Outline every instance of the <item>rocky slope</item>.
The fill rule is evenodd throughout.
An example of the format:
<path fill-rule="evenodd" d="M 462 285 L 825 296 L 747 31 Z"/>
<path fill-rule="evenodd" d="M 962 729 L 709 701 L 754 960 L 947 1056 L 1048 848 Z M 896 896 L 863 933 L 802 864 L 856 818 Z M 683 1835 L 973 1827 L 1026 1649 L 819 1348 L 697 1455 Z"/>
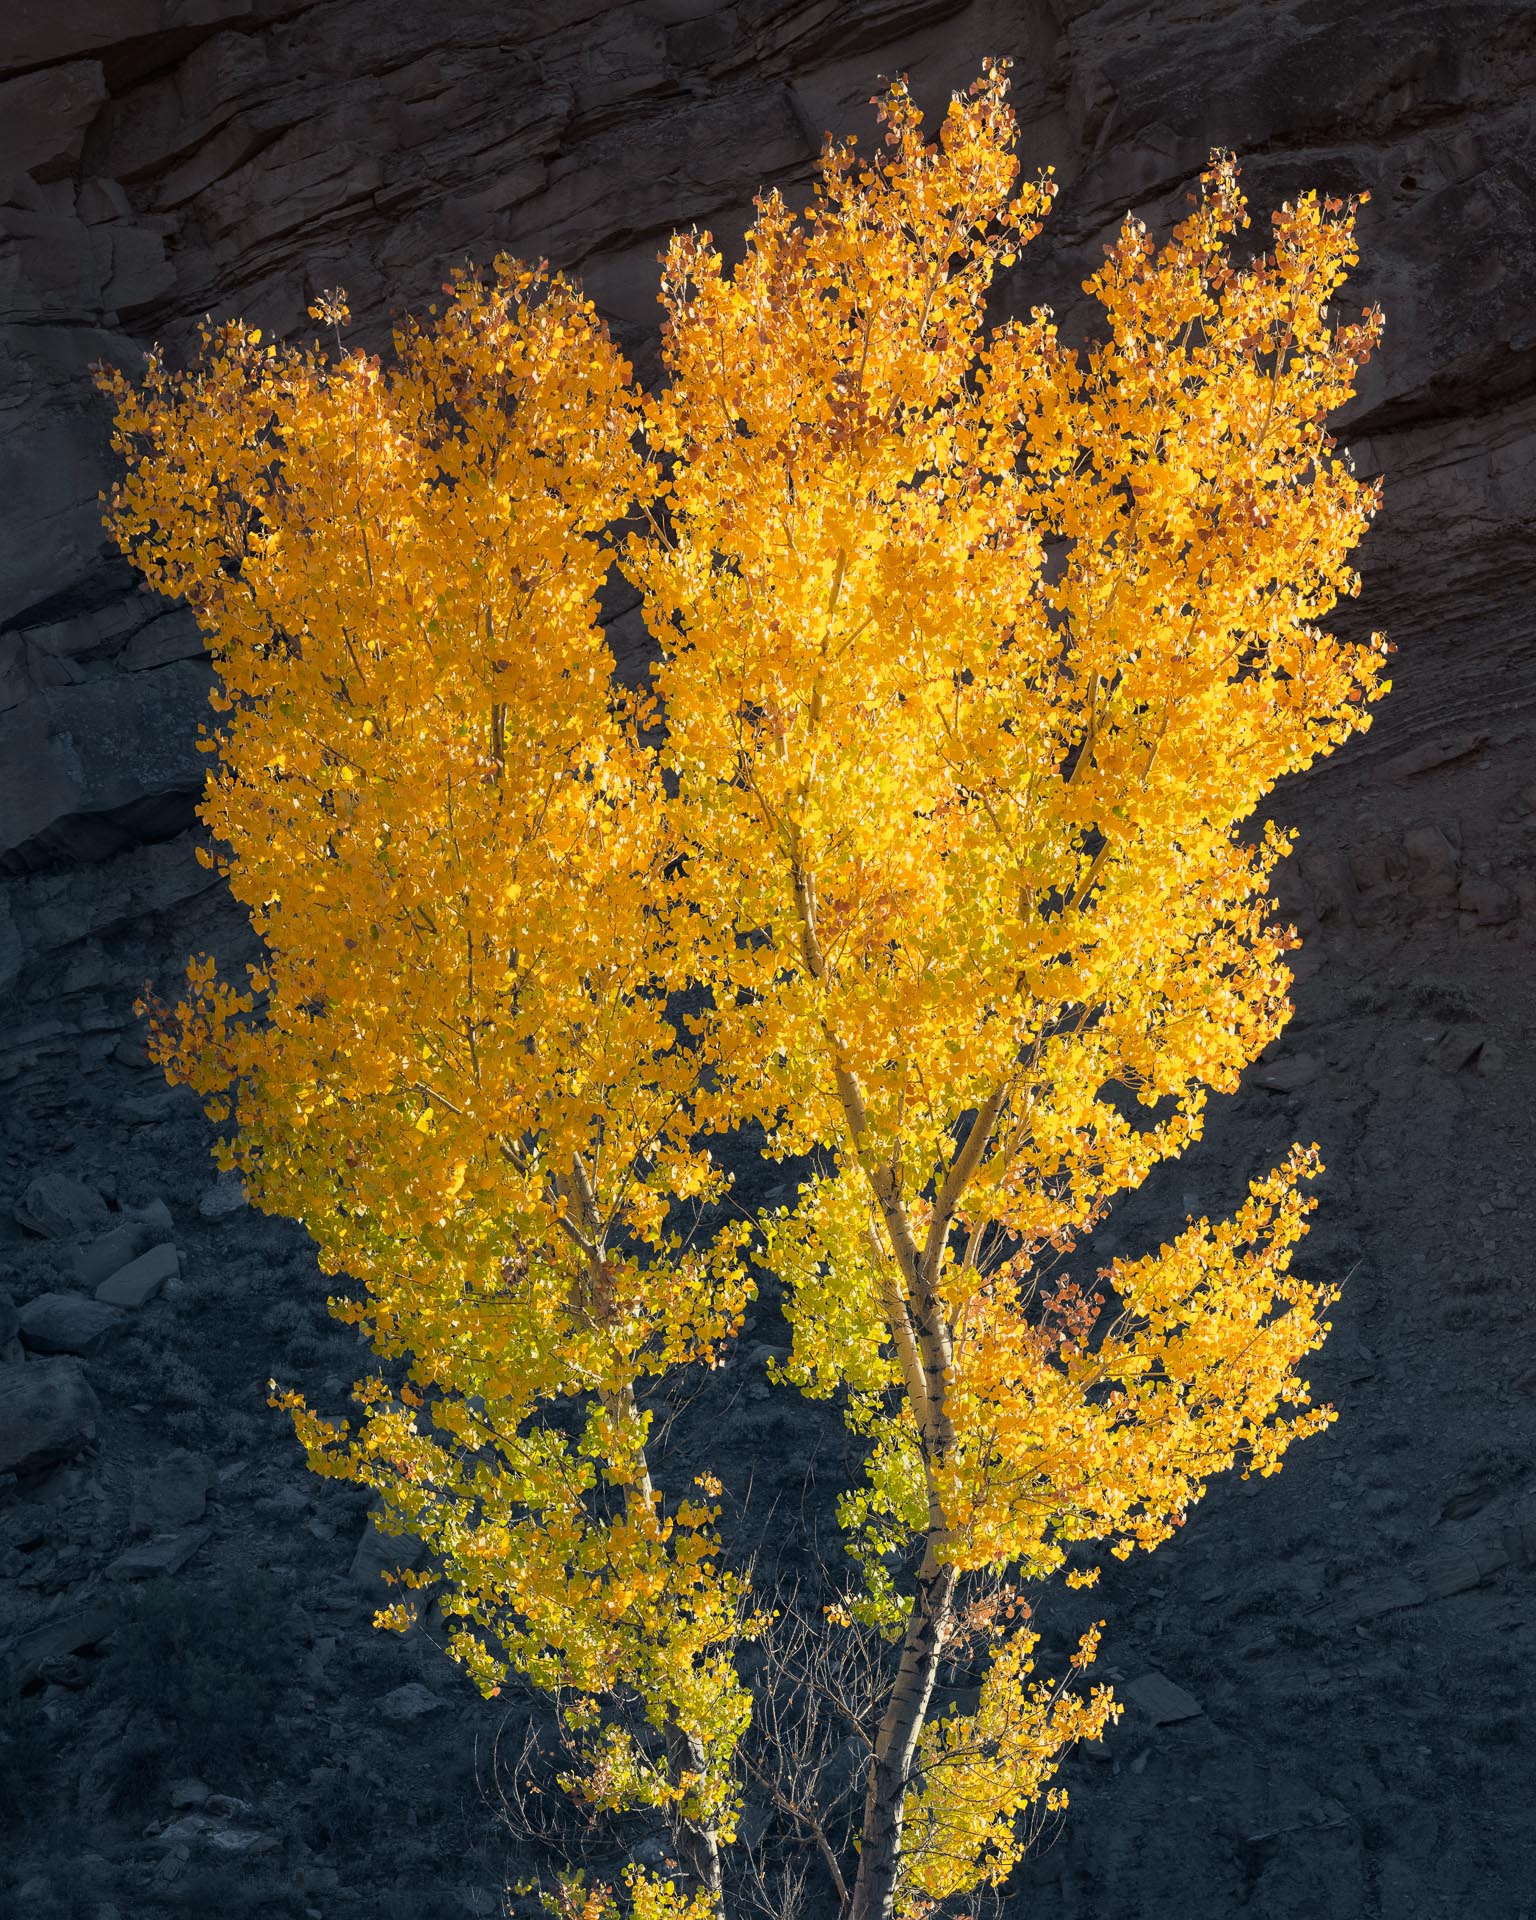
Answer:
<path fill-rule="evenodd" d="M 215 1189 L 197 1107 L 146 1070 L 130 1012 L 136 988 L 202 947 L 238 959 L 241 928 L 190 852 L 207 665 L 188 617 L 141 598 L 98 530 L 106 425 L 85 369 L 158 339 L 179 350 L 205 310 L 292 329 L 316 289 L 345 284 L 365 338 L 432 295 L 450 264 L 507 247 L 580 272 L 640 360 L 653 365 L 655 252 L 678 223 L 738 234 L 759 183 L 804 181 L 824 129 L 864 126 L 874 78 L 903 69 L 933 107 L 991 51 L 1013 55 L 1027 164 L 1055 164 L 1063 193 L 1007 295 L 1079 319 L 1078 283 L 1127 207 L 1166 224 L 1213 144 L 1238 148 L 1256 211 L 1305 186 L 1372 192 L 1354 297 L 1386 306 L 1388 341 L 1347 427 L 1360 466 L 1389 476 L 1355 617 L 1392 630 L 1397 686 L 1370 736 L 1280 798 L 1304 834 L 1285 894 L 1308 939 L 1284 1048 L 1211 1118 L 1207 1146 L 1109 1224 L 1127 1247 L 1233 1197 L 1291 1138 L 1319 1139 L 1330 1166 L 1311 1270 L 1346 1283 L 1313 1383 L 1341 1413 L 1273 1482 L 1217 1487 L 1179 1541 L 1104 1583 L 1105 1659 L 1136 1704 L 1100 1754 L 1072 1760 L 1073 1809 L 1021 1876 L 1008 1912 L 1113 1920 L 1536 1915 L 1531 1678 L 1536 1597 L 1536 1349 L 1523 1308 L 1532 1278 L 1536 896 L 1536 321 L 1536 21 L 1523 3 L 1367 7 L 1362 0 L 667 0 L 433 7 L 364 0 L 10 0 L 0 20 L 0 1286 L 0 1480 L 0 1629 L 12 1690 L 0 1713 L 0 1909 L 26 1916 L 495 1914 L 525 1855 L 501 1822 L 491 1746 L 517 1715 L 479 1701 L 427 1643 L 370 1636 L 365 1596 L 379 1552 L 348 1496 L 307 1478 L 264 1399 L 267 1375 L 339 1395 L 358 1353 L 329 1322 L 304 1236 Z M 786 1571 L 815 1572 L 814 1483 L 842 1442 L 778 1402 L 751 1360 L 676 1413 L 676 1448 L 724 1430 L 743 1530 L 781 1536 L 786 1510 L 812 1516 L 782 1547 Z M 616 615 L 616 647 L 633 658 L 634 616 Z"/>

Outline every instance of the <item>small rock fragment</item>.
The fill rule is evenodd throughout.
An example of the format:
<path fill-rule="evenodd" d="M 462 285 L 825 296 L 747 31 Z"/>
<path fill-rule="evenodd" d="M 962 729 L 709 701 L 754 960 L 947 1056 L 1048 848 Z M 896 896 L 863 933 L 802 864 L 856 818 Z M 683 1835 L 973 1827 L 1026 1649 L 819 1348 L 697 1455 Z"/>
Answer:
<path fill-rule="evenodd" d="M 106 1571 L 108 1578 L 123 1580 L 150 1579 L 168 1577 L 180 1571 L 211 1535 L 208 1529 L 201 1528 L 170 1535 L 163 1535 L 131 1546 L 108 1564 Z"/>
<path fill-rule="evenodd" d="M 1425 1569 L 1424 1586 L 1429 1599 L 1440 1599 L 1473 1589 L 1480 1585 L 1485 1576 L 1476 1558 L 1468 1556 L 1454 1556 L 1433 1562 Z"/>
<path fill-rule="evenodd" d="M 124 1209 L 130 1222 L 144 1231 L 146 1247 L 171 1238 L 174 1232 L 174 1224 L 169 1210 L 163 1199 L 157 1197 L 142 1207 Z"/>
<path fill-rule="evenodd" d="M 212 1472 L 208 1459 L 184 1449 L 177 1449 L 145 1472 L 136 1486 L 130 1510 L 130 1532 L 157 1532 L 195 1524 L 203 1519 Z"/>
<path fill-rule="evenodd" d="M 216 1181 L 198 1200 L 197 1209 L 200 1216 L 207 1219 L 219 1219 L 246 1208 L 248 1203 L 244 1188 L 237 1173 L 230 1171 L 220 1173 Z"/>
<path fill-rule="evenodd" d="M 158 1293 L 165 1282 L 179 1274 L 179 1257 L 173 1245 L 161 1244 L 129 1263 L 97 1287 L 94 1297 L 100 1302 L 126 1308 L 140 1308 Z"/>
<path fill-rule="evenodd" d="M 139 1029 L 130 1029 L 118 1041 L 113 1049 L 111 1058 L 120 1064 L 141 1069 L 149 1065 L 150 1061 L 144 1034 Z"/>
<path fill-rule="evenodd" d="M 1315 1056 L 1304 1053 L 1283 1057 L 1257 1067 L 1252 1076 L 1255 1085 L 1277 1092 L 1294 1092 L 1316 1080 L 1320 1070 L 1320 1063 Z"/>
<path fill-rule="evenodd" d="M 1160 1673 L 1151 1672 L 1127 1683 L 1123 1690 L 1125 1697 L 1147 1718 L 1157 1725 L 1174 1724 L 1203 1714 L 1203 1707 L 1193 1696 Z"/>
<path fill-rule="evenodd" d="M 167 1849 L 192 1849 L 224 1856 L 242 1855 L 273 1850 L 279 1843 L 277 1835 L 227 1825 L 219 1818 L 202 1810 L 196 1810 L 169 1824 L 157 1836 L 158 1844 Z"/>

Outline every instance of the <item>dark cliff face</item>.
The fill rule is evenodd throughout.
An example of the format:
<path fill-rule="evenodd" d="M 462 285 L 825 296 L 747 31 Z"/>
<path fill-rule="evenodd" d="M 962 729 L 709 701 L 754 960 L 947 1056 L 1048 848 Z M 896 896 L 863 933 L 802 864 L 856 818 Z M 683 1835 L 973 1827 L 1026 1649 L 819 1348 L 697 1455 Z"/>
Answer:
<path fill-rule="evenodd" d="M 239 924 L 190 853 L 209 671 L 190 617 L 143 598 L 99 531 L 107 422 L 86 370 L 157 340 L 180 352 L 205 311 L 293 330 L 316 290 L 344 284 L 365 341 L 435 295 L 450 266 L 505 249 L 578 273 L 640 364 L 654 368 L 656 254 L 676 225 L 708 224 L 730 245 L 760 184 L 805 183 L 824 130 L 866 129 L 877 77 L 905 70 L 933 109 L 992 52 L 1012 55 L 1026 168 L 1054 164 L 1062 194 L 1004 297 L 1085 319 L 1079 284 L 1128 207 L 1165 229 L 1213 145 L 1237 149 L 1256 218 L 1302 188 L 1371 192 L 1350 300 L 1384 305 L 1388 338 L 1344 429 L 1361 471 L 1387 474 L 1386 510 L 1362 553 L 1365 593 L 1340 618 L 1391 629 L 1396 687 L 1368 736 L 1277 798 L 1303 834 L 1283 894 L 1304 935 L 1293 1027 L 1241 1097 L 1216 1103 L 1202 1149 L 1109 1223 L 1118 1245 L 1156 1242 L 1188 1212 L 1229 1206 L 1292 1138 L 1319 1140 L 1331 1169 L 1306 1266 L 1346 1287 L 1311 1382 L 1341 1418 L 1267 1484 L 1215 1489 L 1179 1541 L 1104 1582 L 1105 1662 L 1128 1680 L 1161 1671 L 1205 1710 L 1161 1725 L 1155 1687 L 1095 1758 L 1071 1762 L 1072 1810 L 1053 1847 L 1025 1870 L 1016 1911 L 1055 1916 L 1509 1916 L 1536 1911 L 1536 1819 L 1529 1804 L 1536 1530 L 1536 1343 L 1528 1328 L 1536 1146 L 1536 171 L 1536 17 L 1527 3 L 1363 5 L 1363 0 L 764 0 L 437 6 L 402 0 L 8 0 L 0 30 L 0 1280 L 22 1310 L 23 1362 L 0 1300 L 0 1367 L 25 1371 L 42 1447 L 0 1491 L 0 1638 L 27 1690 L 0 1747 L 0 1815 L 18 1912 L 129 1919 L 169 1911 L 323 1913 L 483 1913 L 518 1851 L 452 1766 L 497 1723 L 428 1647 L 380 1655 L 348 1572 L 359 1516 L 306 1475 L 263 1403 L 268 1373 L 339 1395 L 358 1355 L 315 1316 L 323 1291 L 298 1231 L 208 1198 L 207 1126 L 143 1067 L 130 1004 L 146 975 L 171 982 L 188 950 L 239 954 Z M 698 1404 L 786 1513 L 834 1440 L 781 1415 L 755 1379 Z M 152 1249 L 161 1197 L 182 1250 L 143 1305 L 98 1325 L 74 1247 L 106 1224 Z M 42 1174 L 81 1177 L 102 1199 L 31 1199 Z M 175 1577 L 147 1610 L 137 1579 L 160 1564 Z M 633 659 L 639 628 L 618 613 L 615 649 Z"/>

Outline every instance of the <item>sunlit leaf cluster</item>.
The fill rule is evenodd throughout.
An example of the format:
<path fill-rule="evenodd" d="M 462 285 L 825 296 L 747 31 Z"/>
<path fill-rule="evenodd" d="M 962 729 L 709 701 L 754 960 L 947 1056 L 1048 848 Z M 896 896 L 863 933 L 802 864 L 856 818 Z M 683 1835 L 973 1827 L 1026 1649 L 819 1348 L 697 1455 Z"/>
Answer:
<path fill-rule="evenodd" d="M 338 1422 L 283 1394 L 313 1466 L 376 1489 L 387 1527 L 425 1540 L 455 1628 L 451 1651 L 487 1691 L 512 1670 L 559 1695 L 581 1764 L 567 1788 L 605 1809 L 647 1807 L 729 1842 L 739 1799 L 729 1761 L 751 1705 L 731 1650 L 753 1623 L 747 1579 L 724 1556 L 709 1489 L 657 1488 L 645 1388 L 674 1368 L 717 1364 L 763 1270 L 782 1286 L 794 1344 L 778 1378 L 843 1408 L 867 1464 L 839 1507 L 859 1576 L 827 1631 L 879 1630 L 893 1646 L 851 1905 L 858 1918 L 920 1910 L 1006 1878 L 1066 1748 L 1103 1730 L 1114 1703 L 1031 1678 L 1035 1634 L 1003 1614 L 967 1641 L 981 1677 L 976 1712 L 930 1717 L 934 1678 L 980 1580 L 1094 1580 L 1099 1559 L 1167 1541 L 1218 1471 L 1274 1472 L 1288 1445 L 1328 1424 L 1299 1371 L 1337 1294 L 1292 1272 L 1319 1154 L 1299 1145 L 1234 1214 L 1092 1275 L 1068 1264 L 1113 1201 L 1200 1137 L 1209 1093 L 1230 1091 L 1287 1020 L 1291 931 L 1274 921 L 1269 881 L 1291 837 L 1249 824 L 1276 784 L 1363 730 L 1385 681 L 1385 639 L 1341 640 L 1320 624 L 1359 585 L 1349 560 L 1380 501 L 1326 431 L 1382 331 L 1379 313 L 1339 319 L 1356 206 L 1308 194 L 1282 208 L 1256 253 L 1233 159 L 1218 154 L 1164 244 L 1130 216 L 1090 282 L 1103 332 L 1073 346 L 1047 309 L 991 325 L 991 296 L 1051 211 L 1053 179 L 1020 180 L 1002 62 L 954 101 L 933 144 L 903 84 L 880 100 L 880 149 L 828 144 L 809 208 L 764 195 L 736 267 L 703 230 L 676 235 L 662 265 L 663 383 L 641 396 L 592 308 L 568 284 L 504 259 L 396 336 L 393 357 L 268 343 L 240 324 L 207 330 L 193 370 L 108 378 L 129 470 L 110 507 L 113 531 L 154 587 L 193 602 L 219 665 L 217 759 L 201 814 L 266 953 L 242 991 L 196 959 L 184 1002 L 158 1019 L 157 1058 L 203 1094 L 256 1204 L 305 1222 L 386 1368 Z M 775 1154 L 815 1156 L 797 1205 L 749 1222 L 729 1212 L 717 1137 L 752 1120 Z M 638 589 L 659 653 L 651 698 L 616 688 L 596 596 L 615 562 Z M 633 1911 L 682 1912 L 692 1895 L 641 1877 Z M 612 1892 L 570 1882 L 556 1904 L 597 1920 Z"/>

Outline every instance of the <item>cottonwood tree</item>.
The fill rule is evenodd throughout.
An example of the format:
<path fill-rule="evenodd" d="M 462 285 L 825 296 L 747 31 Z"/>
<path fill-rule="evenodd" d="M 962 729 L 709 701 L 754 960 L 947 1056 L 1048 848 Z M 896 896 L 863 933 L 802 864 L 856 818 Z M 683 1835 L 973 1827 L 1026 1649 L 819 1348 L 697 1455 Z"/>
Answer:
<path fill-rule="evenodd" d="M 675 237 L 664 267 L 666 385 L 646 414 L 661 466 L 655 525 L 626 555 L 664 657 L 665 759 L 690 817 L 689 887 L 717 925 L 753 931 L 715 963 L 738 991 L 718 997 L 720 1026 L 751 1029 L 718 1087 L 718 1118 L 752 1111 L 779 1152 L 829 1154 L 793 1212 L 767 1223 L 765 1262 L 786 1284 L 795 1345 L 784 1374 L 812 1396 L 836 1396 L 868 1449 L 868 1474 L 841 1509 L 865 1578 L 851 1612 L 889 1632 L 899 1649 L 876 1726 L 851 1911 L 872 1920 L 1000 1881 L 1017 1858 L 1018 1814 L 1040 1794 L 1065 1744 L 1103 1727 L 1109 1697 L 1062 1697 L 1029 1676 L 1033 1631 L 967 1597 L 998 1581 L 1040 1582 L 1098 1543 L 1117 1556 L 1167 1540 L 1217 1470 L 1273 1473 L 1287 1445 L 1328 1422 L 1295 1369 L 1324 1336 L 1332 1291 L 1290 1273 L 1318 1153 L 1299 1145 L 1229 1221 L 1198 1220 L 1146 1259 L 1110 1263 L 1097 1294 L 1053 1269 L 1122 1193 L 1198 1137 L 1208 1091 L 1230 1089 L 1288 1015 L 1287 932 L 1269 922 L 1268 880 L 1289 836 L 1239 832 L 1276 781 L 1349 738 L 1382 688 L 1384 640 L 1340 643 L 1315 624 L 1357 582 L 1346 560 L 1377 504 L 1325 432 L 1380 330 L 1379 315 L 1338 327 L 1327 310 L 1354 255 L 1353 206 L 1307 195 L 1274 216 L 1272 251 L 1239 265 L 1231 241 L 1247 220 L 1232 159 L 1215 158 L 1189 216 L 1160 250 L 1132 217 L 1091 281 L 1108 333 L 1085 353 L 1063 344 L 1048 311 L 988 330 L 985 295 L 1048 212 L 1050 177 L 1019 185 L 1002 67 L 951 107 L 933 147 L 903 86 L 881 103 L 884 146 L 870 162 L 830 147 L 806 216 L 767 195 L 734 271 L 703 232 Z M 992 1645 L 975 1712 L 927 1717 L 945 1649 L 978 1633 Z"/>
<path fill-rule="evenodd" d="M 740 1231 L 679 1224 L 723 1185 L 700 1141 L 753 1119 L 775 1153 L 817 1156 L 797 1206 L 761 1220 L 752 1255 L 783 1284 L 794 1340 L 783 1378 L 842 1406 L 868 1463 L 840 1506 L 859 1577 L 814 1632 L 859 1643 L 869 1773 L 852 1855 L 795 1800 L 858 1920 L 914 1914 L 1006 1879 L 1065 1750 L 1118 1712 L 1106 1688 L 1076 1692 L 1099 1638 L 1088 1633 L 1060 1683 L 1034 1679 L 1028 1587 L 1168 1540 L 1217 1470 L 1274 1473 L 1288 1445 L 1329 1422 L 1296 1369 L 1324 1338 L 1333 1290 L 1291 1273 L 1318 1153 L 1298 1145 L 1228 1221 L 1193 1220 L 1157 1251 L 1074 1281 L 1061 1265 L 1121 1194 L 1199 1137 L 1208 1092 L 1229 1089 L 1285 1022 L 1291 933 L 1270 921 L 1269 879 L 1289 836 L 1243 829 L 1274 784 L 1366 726 L 1386 642 L 1339 642 L 1317 624 L 1357 583 L 1347 561 L 1377 504 L 1325 432 L 1381 328 L 1328 315 L 1354 253 L 1354 205 L 1305 196 L 1276 215 L 1268 254 L 1235 257 L 1246 215 L 1232 160 L 1215 158 L 1188 217 L 1161 248 L 1130 218 L 1092 281 L 1108 333 L 1086 352 L 1063 344 L 1048 312 L 988 329 L 987 291 L 1048 213 L 1050 177 L 1020 185 L 1001 63 L 952 106 L 933 146 L 903 85 L 879 102 L 885 145 L 869 163 L 829 143 L 806 215 L 767 195 L 734 271 L 703 232 L 676 237 L 663 270 L 665 386 L 642 404 L 587 307 L 507 265 L 397 342 L 397 365 L 266 347 L 240 327 L 210 338 L 202 371 L 113 385 L 131 473 L 112 509 L 117 536 L 162 591 L 190 593 L 213 639 L 229 705 L 205 816 L 271 956 L 240 995 L 196 962 L 188 1000 L 159 1023 L 158 1058 L 209 1095 L 257 1204 L 301 1218 L 366 1297 L 344 1308 L 409 1378 L 363 1382 L 355 1432 L 289 1402 L 313 1463 L 381 1490 L 389 1524 L 428 1541 L 462 1626 L 451 1647 L 486 1688 L 510 1666 L 561 1692 L 588 1763 L 570 1787 L 605 1806 L 664 1806 L 678 1829 L 690 1888 L 632 1875 L 636 1912 L 718 1905 L 746 1698 L 729 1650 L 751 1602 L 722 1559 L 707 1498 L 656 1494 L 636 1385 L 667 1366 L 716 1359 L 748 1289 Z M 633 501 L 648 515 L 622 551 L 659 645 L 664 731 L 612 691 L 593 604 L 606 528 Z M 973 1710 L 931 1714 L 943 1660 L 980 1671 Z M 596 1920 L 619 1896 L 570 1884 L 558 1904 Z M 655 1754 L 622 1717 L 637 1699 L 662 1737 Z M 681 987 L 709 996 L 706 1017 L 674 1013 Z"/>
<path fill-rule="evenodd" d="M 565 1784 L 597 1806 L 662 1808 L 698 1884 L 714 1892 L 737 1801 L 728 1760 L 748 1708 L 729 1656 L 745 1604 L 737 1577 L 719 1566 L 707 1488 L 663 1504 L 650 1474 L 638 1389 L 677 1365 L 712 1361 L 738 1326 L 747 1290 L 738 1226 L 700 1240 L 680 1210 L 719 1199 L 725 1182 L 688 1117 L 693 1083 L 721 1057 L 709 1034 L 685 1048 L 666 1004 L 669 982 L 691 975 L 689 912 L 669 874 L 677 856 L 641 703 L 617 697 L 594 594 L 610 562 L 600 536 L 643 486 L 628 371 L 589 306 L 569 288 L 502 260 L 486 284 L 461 276 L 442 313 L 397 335 L 390 369 L 364 353 L 270 346 L 240 324 L 205 334 L 200 367 L 175 377 L 156 359 L 138 389 L 108 377 L 130 473 L 114 497 L 110 523 L 153 587 L 190 598 L 208 635 L 221 680 L 218 761 L 201 812 L 265 950 L 243 993 L 198 957 L 180 1007 L 158 1010 L 153 1048 L 168 1074 L 204 1091 L 253 1204 L 308 1227 L 325 1270 L 362 1283 L 362 1297 L 333 1303 L 406 1377 L 361 1381 L 354 1427 L 283 1395 L 314 1468 L 375 1489 L 387 1533 L 417 1535 L 436 1557 L 456 1657 L 488 1693 L 511 1669 L 555 1693 L 583 1763 Z M 654 1754 L 629 1708 L 665 1739 Z M 380 1621 L 408 1625 L 408 1596 Z"/>

